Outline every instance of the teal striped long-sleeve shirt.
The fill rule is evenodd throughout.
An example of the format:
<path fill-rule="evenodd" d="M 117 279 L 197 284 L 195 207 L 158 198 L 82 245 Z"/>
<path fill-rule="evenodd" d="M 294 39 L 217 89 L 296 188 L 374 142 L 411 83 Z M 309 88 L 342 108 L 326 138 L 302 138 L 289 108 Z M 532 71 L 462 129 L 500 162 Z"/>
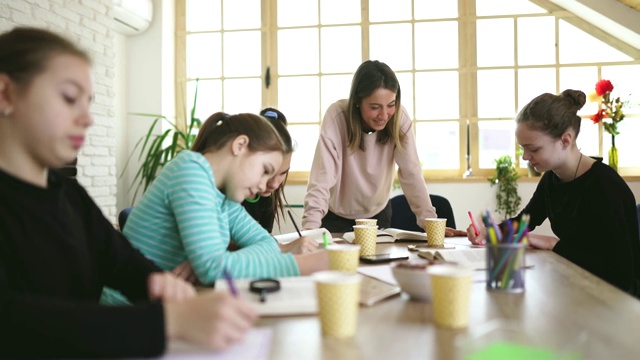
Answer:
<path fill-rule="evenodd" d="M 207 160 L 201 153 L 184 150 L 165 166 L 130 214 L 123 232 L 129 241 L 145 255 L 163 269 L 171 270 L 184 261 L 189 260 L 199 280 L 206 285 L 212 283 L 221 276 L 222 268 L 226 267 L 234 278 L 299 276 L 299 270 L 292 255 L 282 253 L 273 237 L 250 216 L 239 203 L 233 202 L 217 189 L 213 172 Z M 114 303 L 110 288 L 103 293 L 103 302 Z M 234 240 L 240 249 L 232 252 L 227 251 L 230 239 Z"/>

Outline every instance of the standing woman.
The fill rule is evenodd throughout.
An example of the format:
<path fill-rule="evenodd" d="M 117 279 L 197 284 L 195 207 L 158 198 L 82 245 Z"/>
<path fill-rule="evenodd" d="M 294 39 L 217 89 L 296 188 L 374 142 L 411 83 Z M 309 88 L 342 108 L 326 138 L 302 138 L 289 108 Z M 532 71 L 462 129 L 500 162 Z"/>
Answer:
<path fill-rule="evenodd" d="M 284 193 L 284 187 L 289 172 L 294 145 L 293 141 L 286 127 L 288 123 L 284 114 L 275 108 L 269 107 L 262 110 L 260 114 L 268 120 L 274 127 L 282 139 L 285 147 L 282 164 L 274 176 L 268 181 L 264 192 L 260 193 L 255 198 L 248 198 L 243 201 L 242 205 L 253 218 L 260 223 L 261 226 L 271 233 L 275 221 L 280 227 L 280 221 L 284 214 L 284 206 L 287 202 Z M 302 237 L 286 244 L 279 244 L 283 252 L 290 252 L 295 254 L 302 253 L 308 253 L 317 250 L 319 244 L 314 240 L 307 237 Z M 194 149 L 197 145 L 198 144 L 194 144 Z"/>
<path fill-rule="evenodd" d="M 519 219 L 524 214 L 530 214 L 529 230 L 532 231 L 548 218 L 555 236 L 528 234 L 528 240 L 533 247 L 553 251 L 621 289 L 636 296 L 640 296 L 640 243 L 636 216 L 636 203 L 633 193 L 625 182 L 612 168 L 581 153 L 575 143 L 580 130 L 581 119 L 576 113 L 585 103 L 585 93 L 575 90 L 564 90 L 561 95 L 546 93 L 535 98 L 520 111 L 516 118 L 516 139 L 523 149 L 523 159 L 529 162 L 538 171 L 544 173 L 530 201 L 518 216 L 511 220 Z M 477 237 L 471 224 L 467 230 L 470 241 L 475 244 L 483 244 L 486 236 L 485 230 Z"/>
<path fill-rule="evenodd" d="M 308 229 L 323 227 L 332 232 L 350 232 L 357 218 L 377 218 L 380 229 L 390 227 L 391 209 L 389 198 L 395 171 L 394 163 L 398 165 L 398 178 L 419 226 L 424 228 L 424 219 L 437 217 L 423 179 L 410 117 L 401 104 L 400 85 L 394 72 L 383 62 L 368 60 L 360 65 L 353 77 L 349 98 L 336 102 L 329 107 L 324 116 L 312 166 L 304 205 L 303 228 Z"/>
<path fill-rule="evenodd" d="M 75 159 L 93 122 L 89 109 L 93 96 L 89 56 L 68 40 L 48 31 L 34 28 L 16 28 L 0 34 L 0 185 L 0 320 L 0 358 L 32 357 L 37 358 L 148 357 L 161 355 L 172 338 L 220 349 L 241 340 L 255 318 L 255 312 L 248 304 L 225 293 L 207 292 L 197 296 L 192 286 L 159 268 L 135 249 L 112 225 L 80 184 L 54 170 Z M 120 290 L 137 304 L 132 307 L 106 307 L 97 305 L 104 285 Z"/>

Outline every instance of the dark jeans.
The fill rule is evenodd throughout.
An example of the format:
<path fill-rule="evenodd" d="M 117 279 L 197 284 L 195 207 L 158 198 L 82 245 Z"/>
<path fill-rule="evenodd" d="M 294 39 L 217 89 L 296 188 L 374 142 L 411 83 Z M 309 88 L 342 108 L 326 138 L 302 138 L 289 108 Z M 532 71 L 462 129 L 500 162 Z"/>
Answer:
<path fill-rule="evenodd" d="M 353 227 L 355 224 L 355 219 L 350 219 L 339 216 L 329 211 L 322 220 L 321 225 L 332 233 L 341 233 L 353 231 Z M 392 212 L 391 204 L 389 201 L 385 208 L 379 213 L 371 217 L 378 220 L 377 223 L 379 228 L 381 229 L 390 227 Z"/>

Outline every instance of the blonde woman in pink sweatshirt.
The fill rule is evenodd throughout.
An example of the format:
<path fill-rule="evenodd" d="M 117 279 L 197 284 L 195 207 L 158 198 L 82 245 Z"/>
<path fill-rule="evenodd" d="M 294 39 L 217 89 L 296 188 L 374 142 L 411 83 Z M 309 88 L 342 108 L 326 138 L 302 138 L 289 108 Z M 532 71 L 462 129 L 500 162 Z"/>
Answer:
<path fill-rule="evenodd" d="M 380 228 L 390 227 L 391 209 L 389 198 L 395 169 L 394 163 L 398 165 L 398 177 L 403 191 L 416 217 L 417 224 L 424 228 L 424 219 L 437 217 L 423 178 L 410 117 L 401 104 L 400 86 L 396 76 L 389 66 L 381 62 L 369 60 L 360 65 L 353 77 L 349 98 L 338 101 L 330 106 L 324 116 L 309 179 L 307 193 L 304 200 L 303 228 L 308 229 L 323 227 L 332 232 L 350 232 L 357 218 L 376 218 Z"/>

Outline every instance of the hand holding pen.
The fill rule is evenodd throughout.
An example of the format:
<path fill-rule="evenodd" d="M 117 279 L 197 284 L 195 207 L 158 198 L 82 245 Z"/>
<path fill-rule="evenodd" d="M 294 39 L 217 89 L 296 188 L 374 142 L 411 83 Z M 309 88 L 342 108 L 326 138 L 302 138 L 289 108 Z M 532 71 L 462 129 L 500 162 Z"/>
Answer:
<path fill-rule="evenodd" d="M 286 253 L 299 254 L 305 254 L 309 253 L 314 252 L 318 249 L 318 245 L 317 241 L 308 237 L 302 235 L 300 230 L 291 211 L 287 210 L 289 216 L 295 229 L 299 236 L 297 240 L 284 244 L 280 244 L 281 251 Z"/>
<path fill-rule="evenodd" d="M 471 211 L 468 211 L 469 219 L 470 217 L 471 223 L 467 229 L 467 236 L 471 243 L 475 245 L 484 245 L 486 236 L 486 229 L 481 225 L 476 224 L 475 220 Z"/>

